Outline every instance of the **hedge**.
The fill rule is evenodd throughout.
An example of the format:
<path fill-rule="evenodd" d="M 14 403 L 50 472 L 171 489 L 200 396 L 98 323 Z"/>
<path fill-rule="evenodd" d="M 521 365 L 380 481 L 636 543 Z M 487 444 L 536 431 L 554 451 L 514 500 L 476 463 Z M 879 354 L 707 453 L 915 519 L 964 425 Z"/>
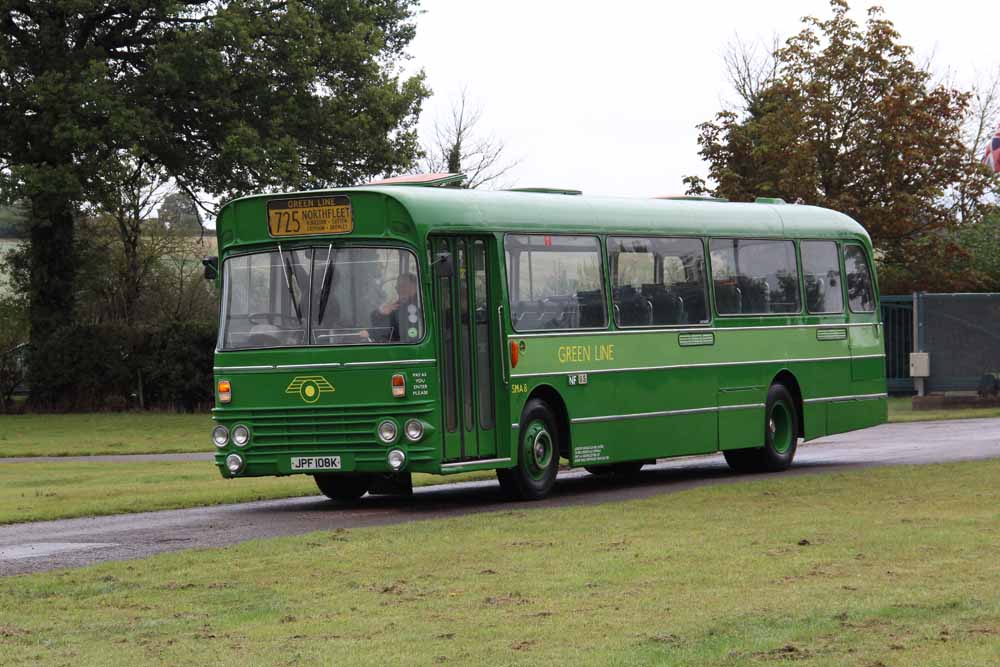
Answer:
<path fill-rule="evenodd" d="M 89 410 L 166 409 L 190 411 L 210 408 L 213 402 L 213 352 L 216 340 L 217 322 L 173 322 L 161 325 L 128 326 L 121 324 L 75 325 L 52 332 L 44 350 L 32 349 L 29 364 L 30 407 L 35 410 L 81 411 Z"/>

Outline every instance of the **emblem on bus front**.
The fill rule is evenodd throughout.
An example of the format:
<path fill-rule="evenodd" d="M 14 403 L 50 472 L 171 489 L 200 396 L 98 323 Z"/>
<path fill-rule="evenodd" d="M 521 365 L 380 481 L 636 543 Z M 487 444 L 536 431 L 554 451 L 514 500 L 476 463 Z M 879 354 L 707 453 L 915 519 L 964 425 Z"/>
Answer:
<path fill-rule="evenodd" d="M 315 403 L 323 393 L 334 392 L 335 390 L 334 386 L 323 376 L 297 376 L 291 382 L 286 389 L 286 394 L 298 394 L 301 399 L 307 403 Z"/>

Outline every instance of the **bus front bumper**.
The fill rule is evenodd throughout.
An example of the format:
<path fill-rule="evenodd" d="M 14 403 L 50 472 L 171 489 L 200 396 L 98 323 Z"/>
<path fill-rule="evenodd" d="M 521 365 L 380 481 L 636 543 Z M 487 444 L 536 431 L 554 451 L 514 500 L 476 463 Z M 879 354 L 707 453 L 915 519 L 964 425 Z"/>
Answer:
<path fill-rule="evenodd" d="M 223 477 L 230 478 L 308 474 L 421 472 L 438 472 L 439 462 L 435 448 L 400 442 L 378 450 L 353 451 L 332 449 L 328 451 L 290 451 L 278 453 L 256 453 L 249 449 L 241 450 L 229 447 L 216 452 L 215 463 Z"/>

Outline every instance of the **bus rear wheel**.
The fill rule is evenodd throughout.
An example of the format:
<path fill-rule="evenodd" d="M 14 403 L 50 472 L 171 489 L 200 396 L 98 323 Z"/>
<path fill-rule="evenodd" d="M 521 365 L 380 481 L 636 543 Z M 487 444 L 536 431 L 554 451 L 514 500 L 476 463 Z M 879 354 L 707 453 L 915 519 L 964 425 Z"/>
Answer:
<path fill-rule="evenodd" d="M 336 473 L 334 474 L 320 474 L 314 475 L 314 479 L 320 491 L 330 499 L 342 503 L 349 503 L 359 500 L 368 490 L 371 480 L 369 475 L 356 473 Z"/>
<path fill-rule="evenodd" d="M 776 472 L 786 470 L 791 464 L 795 455 L 799 430 L 798 417 L 795 400 L 787 388 L 783 384 L 777 383 L 770 386 L 765 407 L 764 432 L 764 446 L 759 448 L 728 450 L 723 452 L 728 465 L 737 472 Z"/>
<path fill-rule="evenodd" d="M 559 465 L 560 445 L 556 419 L 546 403 L 538 399 L 531 399 L 525 406 L 520 421 L 518 433 L 518 453 L 517 464 L 511 468 L 497 470 L 497 477 L 503 492 L 511 499 L 528 500 L 537 500 L 545 497 L 554 485 Z"/>

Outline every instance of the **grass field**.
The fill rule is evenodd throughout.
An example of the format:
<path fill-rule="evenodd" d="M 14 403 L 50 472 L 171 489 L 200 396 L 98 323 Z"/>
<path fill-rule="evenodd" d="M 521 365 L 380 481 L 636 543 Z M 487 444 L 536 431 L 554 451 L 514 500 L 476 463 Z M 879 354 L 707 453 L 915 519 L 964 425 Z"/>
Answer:
<path fill-rule="evenodd" d="M 889 422 L 933 421 L 938 420 L 975 418 L 993 418 L 1000 417 L 1000 407 L 992 408 L 968 408 L 913 411 L 910 397 L 891 397 L 889 401 Z"/>
<path fill-rule="evenodd" d="M 55 456 L 113 454 L 204 452 L 214 451 L 209 438 L 212 426 L 211 416 L 203 414 L 144 413 L 93 413 L 89 414 L 69 414 L 0 416 L 0 457 L 15 456 Z M 913 412 L 908 398 L 890 398 L 889 403 L 889 421 L 895 422 L 982 417 L 1000 417 L 1000 409 L 968 409 Z"/>
<path fill-rule="evenodd" d="M 842 474 L 767 478 L 676 493 L 633 502 L 537 511 L 521 504 L 504 512 L 389 527 L 330 532 L 250 543 L 219 550 L 185 551 L 142 560 L 0 580 L 0 648 L 5 664 L 194 664 L 209 659 L 215 665 L 278 664 L 676 665 L 943 666 L 986 666 L 1000 663 L 1000 572 L 995 563 L 1000 535 L 1000 461 L 933 466 L 886 468 Z"/>
<path fill-rule="evenodd" d="M 211 416 L 206 414 L 149 413 L 28 414 L 0 416 L 0 457 L 23 456 L 59 456 L 109 454 L 209 452 L 215 451 L 209 435 L 213 426 Z"/>
<path fill-rule="evenodd" d="M 56 463 L 30 463 L 0 464 L 0 524 L 193 507 L 320 494 L 311 476 L 265 477 L 224 480 L 211 462 L 105 463 L 67 461 Z M 417 474 L 412 478 L 415 486 L 494 478 L 492 471 L 444 476 Z"/>

